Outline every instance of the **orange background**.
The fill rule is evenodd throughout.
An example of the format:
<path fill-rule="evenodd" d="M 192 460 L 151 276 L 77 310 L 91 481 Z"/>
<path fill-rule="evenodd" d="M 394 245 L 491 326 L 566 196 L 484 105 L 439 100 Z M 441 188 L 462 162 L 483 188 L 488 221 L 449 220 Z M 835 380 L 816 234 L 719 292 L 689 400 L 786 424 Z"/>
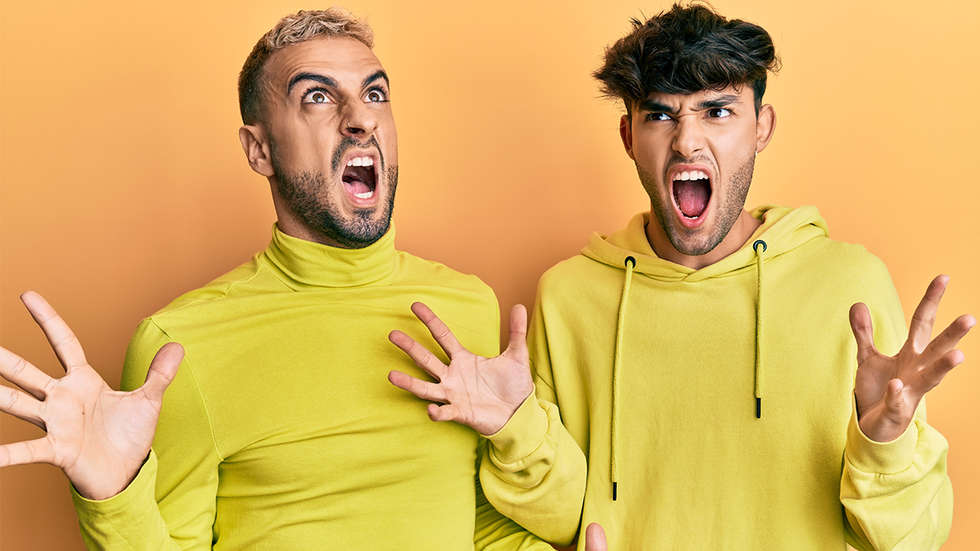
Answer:
<path fill-rule="evenodd" d="M 64 0 L 32 3 L 3 0 L 0 13 L 0 340 L 55 376 L 61 369 L 16 297 L 27 288 L 42 292 L 76 330 L 92 362 L 115 387 L 126 344 L 137 322 L 179 295 L 238 265 L 266 245 L 274 217 L 266 181 L 249 170 L 237 139 L 236 75 L 253 44 L 282 15 L 310 5 L 272 1 L 77 2 Z M 548 266 L 579 251 L 591 231 L 612 232 L 649 205 L 618 138 L 619 105 L 599 100 L 590 75 L 606 45 L 626 31 L 630 17 L 659 12 L 667 2 L 506 0 L 491 3 L 364 1 L 346 4 L 373 24 L 377 35 L 376 52 L 390 73 L 400 140 L 401 184 L 395 214 L 400 248 L 480 276 L 496 290 L 504 313 L 515 303 L 532 303 L 537 278 Z M 715 0 L 722 13 L 760 23 L 772 33 L 785 65 L 765 96 L 779 115 L 775 140 L 759 158 L 749 203 L 818 204 L 836 239 L 863 244 L 888 264 L 908 317 L 932 276 L 942 271 L 953 276 L 938 321 L 944 326 L 962 312 L 980 313 L 977 279 L 980 268 L 977 94 L 980 83 L 980 4 L 972 0 L 897 1 L 827 0 L 803 4 L 774 0 Z M 956 494 L 956 514 L 947 550 L 976 549 L 980 543 L 980 474 L 977 470 L 980 372 L 980 335 L 973 334 L 962 345 L 968 359 L 929 398 L 930 420 L 950 441 L 949 470 Z M 5 549 L 82 549 L 64 475 L 50 465 L 3 468 L 0 492 L 0 544 Z M 3 415 L 2 443 L 37 437 L 39 429 Z"/>

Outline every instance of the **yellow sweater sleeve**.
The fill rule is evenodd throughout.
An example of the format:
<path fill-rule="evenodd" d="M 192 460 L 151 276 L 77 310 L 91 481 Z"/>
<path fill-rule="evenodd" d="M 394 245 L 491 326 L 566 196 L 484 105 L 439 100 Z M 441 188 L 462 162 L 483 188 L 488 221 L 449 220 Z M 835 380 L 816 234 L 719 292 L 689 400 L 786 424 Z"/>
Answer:
<path fill-rule="evenodd" d="M 881 443 L 870 440 L 859 428 L 855 406 L 848 424 L 843 461 L 840 496 L 845 515 L 845 536 L 849 544 L 860 550 L 921 550 L 938 549 L 947 538 L 951 527 L 953 500 L 951 484 L 946 471 L 947 442 L 940 433 L 926 423 L 925 399 L 920 404 L 913 422 L 901 436 L 892 442 Z M 890 291 L 878 299 L 878 309 L 872 309 L 875 343 L 883 353 L 892 354 L 899 350 L 907 336 L 902 310 L 892 286 L 883 284 L 880 288 Z"/>
<path fill-rule="evenodd" d="M 164 404 L 154 441 L 154 449 L 166 451 L 166 469 L 159 469 L 156 451 L 152 453 L 133 483 L 119 495 L 102 501 L 86 500 L 73 492 L 74 504 L 79 517 L 80 529 L 88 549 L 134 550 L 179 549 L 211 549 L 218 479 L 217 468 L 219 461 L 210 430 L 206 423 L 207 415 L 195 382 L 192 369 L 185 359 L 174 381 L 165 393 Z M 151 361 L 157 350 L 171 340 L 151 321 L 143 321 L 128 348 L 121 387 L 126 391 L 141 386 Z"/>
<path fill-rule="evenodd" d="M 149 457 L 132 483 L 121 493 L 106 500 L 97 501 L 89 500 L 81 496 L 71 487 L 72 499 L 78 515 L 81 534 L 87 548 L 91 550 L 163 550 L 180 548 L 170 539 L 167 527 L 160 514 L 154 496 L 154 490 L 157 471 L 157 459 L 152 450 Z"/>
<path fill-rule="evenodd" d="M 892 442 L 880 443 L 868 439 L 861 431 L 854 414 L 849 423 L 841 488 L 841 500 L 846 513 L 848 543 L 860 550 L 937 550 L 948 537 L 951 526 L 953 500 L 951 483 L 946 473 L 947 441 L 925 422 L 925 407 L 922 403 L 914 421 L 901 437 Z"/>
<path fill-rule="evenodd" d="M 568 546 L 577 534 L 582 510 L 587 474 L 585 455 L 563 426 L 556 406 L 548 401 L 538 399 L 532 394 L 503 428 L 488 438 L 491 443 L 484 452 L 480 473 L 481 481 L 491 503 L 505 515 L 515 519 L 524 527 L 546 540 L 561 546 Z"/>
<path fill-rule="evenodd" d="M 476 485 L 476 512 L 474 542 L 475 551 L 523 551 L 527 550 L 552 551 L 553 548 L 498 511 L 488 502 L 477 476 Z M 482 440 L 477 451 L 478 463 L 484 454 L 484 450 L 487 446 L 486 440 Z"/>

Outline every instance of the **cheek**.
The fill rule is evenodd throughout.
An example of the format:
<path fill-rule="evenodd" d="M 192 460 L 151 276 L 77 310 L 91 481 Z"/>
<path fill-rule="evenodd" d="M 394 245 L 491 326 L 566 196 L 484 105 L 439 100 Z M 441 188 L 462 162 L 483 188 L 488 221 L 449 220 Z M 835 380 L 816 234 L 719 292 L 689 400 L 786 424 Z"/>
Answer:
<path fill-rule="evenodd" d="M 657 171 L 661 171 L 664 163 L 664 147 L 661 140 L 654 139 L 646 133 L 641 133 L 633 132 L 633 150 L 634 160 L 649 171 L 651 171 L 656 167 Z"/>
<path fill-rule="evenodd" d="M 390 116 L 383 127 L 385 130 L 384 135 L 379 138 L 381 146 L 385 155 L 387 163 L 391 165 L 397 165 L 398 161 L 397 134 L 393 119 Z"/>
<path fill-rule="evenodd" d="M 754 132 L 750 135 L 744 134 L 728 134 L 719 136 L 711 140 L 711 149 L 720 170 L 725 171 L 730 171 L 735 170 L 743 164 L 750 157 L 754 155 L 756 142 Z"/>

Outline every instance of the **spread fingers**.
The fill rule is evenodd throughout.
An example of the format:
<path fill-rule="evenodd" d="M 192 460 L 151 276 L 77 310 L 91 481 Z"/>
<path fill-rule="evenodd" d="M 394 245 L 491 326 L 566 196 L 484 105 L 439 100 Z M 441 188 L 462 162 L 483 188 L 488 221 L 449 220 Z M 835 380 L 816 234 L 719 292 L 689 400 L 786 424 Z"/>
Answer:
<path fill-rule="evenodd" d="M 0 376 L 28 392 L 38 399 L 45 399 L 46 391 L 55 380 L 24 359 L 3 348 L 0 348 Z"/>
<path fill-rule="evenodd" d="M 416 301 L 411 308 L 413 312 L 426 326 L 435 340 L 451 359 L 460 351 L 464 350 L 462 346 L 448 327 L 429 307 L 422 303 Z"/>
<path fill-rule="evenodd" d="M 54 453 L 51 443 L 45 438 L 42 439 L 13 443 L 0 446 L 0 467 L 23 464 L 54 463 Z"/>
<path fill-rule="evenodd" d="M 25 393 L 9 387 L 4 386 L 0 386 L 0 411 L 10 414 L 16 417 L 29 422 L 43 429 L 47 428 L 41 417 L 43 407 L 43 403 Z"/>
<path fill-rule="evenodd" d="M 432 402 L 445 402 L 446 398 L 444 390 L 437 384 L 421 380 L 406 374 L 399 371 L 391 371 L 388 375 L 388 380 L 395 386 L 412 394 L 420 399 Z"/>
<path fill-rule="evenodd" d="M 60 361 L 67 371 L 73 368 L 87 364 L 81 345 L 68 325 L 47 302 L 43 297 L 31 290 L 21 295 L 21 299 L 35 320 L 42 329 Z"/>
<path fill-rule="evenodd" d="M 440 358 L 431 353 L 428 349 L 403 332 L 396 330 L 389 333 L 389 340 L 404 352 L 421 368 L 427 373 L 436 379 L 441 380 L 447 368 Z"/>

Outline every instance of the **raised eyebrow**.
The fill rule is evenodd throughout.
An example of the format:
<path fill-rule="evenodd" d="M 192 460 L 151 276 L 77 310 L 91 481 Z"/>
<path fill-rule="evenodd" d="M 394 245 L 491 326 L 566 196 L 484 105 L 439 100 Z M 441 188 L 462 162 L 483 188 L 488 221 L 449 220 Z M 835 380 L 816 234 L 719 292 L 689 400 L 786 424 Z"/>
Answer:
<path fill-rule="evenodd" d="M 299 73 L 292 78 L 289 82 L 287 90 L 287 95 L 289 95 L 296 84 L 305 81 L 312 81 L 320 83 L 327 87 L 334 88 L 338 87 L 336 81 L 329 77 L 314 73 Z"/>
<path fill-rule="evenodd" d="M 362 84 L 362 88 L 366 88 L 374 82 L 380 79 L 384 79 L 386 86 L 390 86 L 390 82 L 388 76 L 384 70 L 379 70 L 365 78 Z"/>

